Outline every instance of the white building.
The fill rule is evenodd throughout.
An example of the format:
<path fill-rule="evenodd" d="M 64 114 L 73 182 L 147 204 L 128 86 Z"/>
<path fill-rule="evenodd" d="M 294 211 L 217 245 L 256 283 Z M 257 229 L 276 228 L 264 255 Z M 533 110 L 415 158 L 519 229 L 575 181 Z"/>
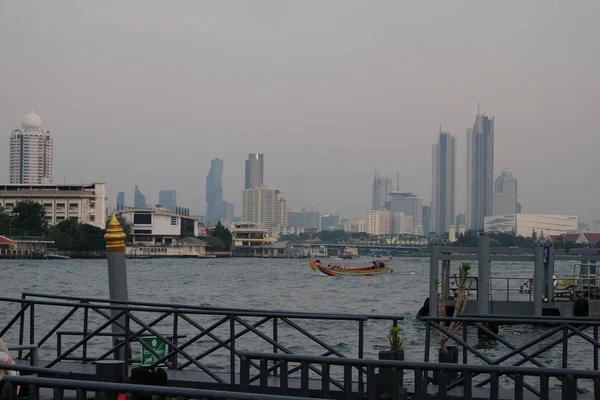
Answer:
<path fill-rule="evenodd" d="M 372 235 L 387 235 L 392 233 L 392 213 L 387 210 L 367 210 L 366 215 L 365 221 L 365 225 L 366 232 Z"/>
<path fill-rule="evenodd" d="M 19 201 L 32 201 L 42 204 L 46 213 L 48 225 L 53 226 L 67 219 L 74 218 L 80 222 L 96 226 L 103 229 L 105 228 L 107 217 L 106 185 L 102 183 L 95 183 L 87 185 L 61 185 L 39 184 L 18 184 L 0 185 L 0 206 L 10 211 Z"/>
<path fill-rule="evenodd" d="M 279 238 L 280 235 L 298 235 L 305 232 L 304 227 L 300 226 L 291 226 L 277 225 L 273 225 L 267 230 L 270 237 Z"/>
<path fill-rule="evenodd" d="M 199 236 L 198 224 L 199 220 L 187 215 L 183 215 L 161 210 L 143 209 L 130 209 L 117 212 L 132 224 L 132 235 L 134 244 L 139 243 L 150 245 L 172 245 L 180 238 L 184 236 Z"/>
<path fill-rule="evenodd" d="M 288 220 L 287 215 L 288 209 L 287 202 L 282 194 L 279 190 L 269 187 L 257 187 L 243 190 L 243 201 L 242 218 L 243 222 L 258 224 L 262 227 L 267 229 L 275 225 L 288 226 Z"/>
<path fill-rule="evenodd" d="M 517 236 L 532 237 L 534 231 L 538 237 L 542 236 L 547 237 L 550 235 L 557 235 L 577 230 L 578 220 L 578 216 L 566 215 L 536 214 L 517 214 L 508 214 L 496 216 L 484 217 L 484 228 L 486 232 L 514 232 Z"/>
<path fill-rule="evenodd" d="M 413 234 L 414 230 L 414 220 L 413 216 L 402 213 L 393 213 L 392 218 L 392 233 L 398 234 L 409 235 Z"/>
<path fill-rule="evenodd" d="M 25 115 L 21 123 L 21 129 L 13 130 L 10 139 L 10 157 L 9 180 L 10 184 L 29 184 L 52 183 L 53 149 L 53 141 L 50 131 L 43 129 L 41 118 L 32 110 Z"/>
<path fill-rule="evenodd" d="M 493 205 L 494 215 L 514 214 L 518 212 L 517 205 L 517 181 L 513 176 L 512 172 L 509 168 L 504 168 L 499 176 L 496 180 L 494 186 L 494 201 Z"/>

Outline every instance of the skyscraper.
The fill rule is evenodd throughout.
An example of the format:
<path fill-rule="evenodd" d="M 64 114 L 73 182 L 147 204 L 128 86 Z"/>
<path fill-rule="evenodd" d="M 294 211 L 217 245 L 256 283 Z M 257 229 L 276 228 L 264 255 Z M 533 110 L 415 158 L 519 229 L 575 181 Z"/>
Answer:
<path fill-rule="evenodd" d="M 493 178 L 494 150 L 494 118 L 481 114 L 477 114 L 473 129 L 467 129 L 467 226 L 472 230 L 482 230 L 484 227 L 484 217 L 493 215 Z"/>
<path fill-rule="evenodd" d="M 139 191 L 138 185 L 135 185 L 134 194 L 134 207 L 137 209 L 143 209 L 147 207 L 146 203 L 146 199 L 144 195 Z"/>
<path fill-rule="evenodd" d="M 496 180 L 494 186 L 494 194 L 493 215 L 496 216 L 507 214 L 514 214 L 520 211 L 517 200 L 517 181 L 513 176 L 512 172 L 509 168 L 504 168 L 499 176 Z"/>
<path fill-rule="evenodd" d="M 222 216 L 225 221 L 232 222 L 234 221 L 234 206 L 233 204 L 226 201 L 223 201 L 223 211 Z"/>
<path fill-rule="evenodd" d="M 411 193 L 405 193 L 397 191 L 392 191 L 390 194 L 390 210 L 394 213 L 403 213 L 406 215 L 413 217 L 413 222 L 414 234 L 419 235 L 423 235 L 423 200 L 422 196 L 415 195 Z"/>
<path fill-rule="evenodd" d="M 53 140 L 50 131 L 43 129 L 41 118 L 32 110 L 25 115 L 21 123 L 21 129 L 13 130 L 10 139 L 10 155 L 9 182 L 12 184 L 29 184 L 52 183 L 53 149 Z"/>
<path fill-rule="evenodd" d="M 123 192 L 118 192 L 117 197 L 116 203 L 116 207 L 117 211 L 119 211 L 124 210 L 125 202 L 125 193 Z"/>
<path fill-rule="evenodd" d="M 426 235 L 430 233 L 431 231 L 431 206 L 422 205 L 422 219 L 423 233 Z"/>
<path fill-rule="evenodd" d="M 217 159 L 213 159 L 211 162 L 211 166 L 206 179 L 206 199 L 207 207 L 205 217 L 205 221 L 209 224 L 215 224 L 220 221 L 223 216 L 223 193 L 222 184 L 223 164 L 223 160 Z"/>
<path fill-rule="evenodd" d="M 257 224 L 266 229 L 270 228 L 277 225 L 283 226 L 287 226 L 288 222 L 287 217 L 288 208 L 287 203 L 282 193 L 276 189 L 268 187 L 257 187 L 250 189 L 243 190 L 243 203 L 242 218 L 243 222 L 249 222 Z"/>
<path fill-rule="evenodd" d="M 245 189 L 250 189 L 262 186 L 264 182 L 264 158 L 263 154 L 255 153 L 250 153 L 247 161 L 246 159 L 245 176 Z"/>
<path fill-rule="evenodd" d="M 176 190 L 160 190 L 159 193 L 159 204 L 166 209 L 170 211 L 174 211 L 177 206 L 177 202 L 176 199 L 177 195 Z"/>
<path fill-rule="evenodd" d="M 449 132 L 440 132 L 437 144 L 433 145 L 432 152 L 432 195 L 431 212 L 433 225 L 432 230 L 438 234 L 447 233 L 450 226 L 454 224 L 455 188 L 455 139 Z"/>
<path fill-rule="evenodd" d="M 393 190 L 392 181 L 391 179 L 386 177 L 381 177 L 376 172 L 373 179 L 372 192 L 372 210 L 380 210 L 384 209 L 386 205 L 389 201 L 390 197 L 389 193 Z"/>

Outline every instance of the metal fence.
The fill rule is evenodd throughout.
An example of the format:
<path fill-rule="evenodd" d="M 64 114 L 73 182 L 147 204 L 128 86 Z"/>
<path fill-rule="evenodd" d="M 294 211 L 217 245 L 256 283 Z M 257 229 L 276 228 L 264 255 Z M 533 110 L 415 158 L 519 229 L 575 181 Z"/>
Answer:
<path fill-rule="evenodd" d="M 241 373 L 241 390 L 265 393 L 297 394 L 309 397 L 337 398 L 344 399 L 358 398 L 354 389 L 352 378 L 353 371 L 366 371 L 366 399 L 375 400 L 381 393 L 377 393 L 377 374 L 383 369 L 391 369 L 390 392 L 386 395 L 393 400 L 406 398 L 407 393 L 413 400 L 454 398 L 471 399 L 499 399 L 501 390 L 510 393 L 515 400 L 525 399 L 527 387 L 524 382 L 526 377 L 533 377 L 539 381 L 540 390 L 535 394 L 541 399 L 550 399 L 550 377 L 562 381 L 561 394 L 563 399 L 572 400 L 577 398 L 577 383 L 584 379 L 593 380 L 593 398 L 600 398 L 600 371 L 594 371 L 553 368 L 511 367 L 492 365 L 473 365 L 396 361 L 345 359 L 337 359 L 296 355 L 253 353 L 242 353 Z M 332 366 L 342 366 L 344 375 L 340 387 L 333 387 L 326 378 Z M 268 362 L 276 361 L 281 364 L 281 379 L 276 382 L 268 381 Z M 298 365 L 301 372 L 300 387 L 289 387 L 287 378 L 294 364 Z M 490 376 L 490 390 L 482 390 L 474 385 L 473 376 L 482 374 Z M 308 373 L 309 368 L 316 365 L 324 372 L 323 376 L 317 386 L 311 384 Z M 461 390 L 452 393 L 448 373 L 461 374 Z M 403 391 L 400 382 L 401 376 L 410 371 L 414 377 L 414 385 Z M 500 389 L 500 379 L 504 376 L 510 376 L 514 381 L 514 386 L 510 389 Z M 429 371 L 437 372 L 439 377 L 437 385 L 430 385 Z M 253 374 L 255 361 L 259 363 L 258 371 Z"/>
<path fill-rule="evenodd" d="M 127 365 L 141 361 L 133 353 L 133 344 L 155 356 L 153 366 L 163 365 L 167 368 L 180 370 L 189 368 L 203 370 L 215 383 L 236 383 L 235 370 L 241 356 L 240 349 L 290 354 L 300 351 L 326 357 L 364 357 L 366 324 L 369 320 L 379 331 L 377 337 L 385 337 L 391 324 L 396 325 L 402 316 L 376 316 L 253 310 L 139 302 L 123 302 L 98 299 L 25 293 L 21 299 L 0 298 L 4 311 L 12 304 L 16 310 L 4 328 L 0 330 L 0 336 L 13 333 L 18 343 L 35 343 L 39 348 L 41 363 L 47 367 L 54 367 L 65 361 L 88 363 L 117 356 L 125 360 Z M 334 333 L 329 335 L 337 338 L 340 332 L 350 336 L 343 342 L 354 343 L 351 353 L 341 351 L 337 343 L 330 343 L 320 334 L 311 332 L 307 325 L 316 330 L 331 329 Z M 159 339 L 167 345 L 166 354 L 159 354 L 142 339 L 149 336 Z M 19 350 L 18 359 L 28 359 L 32 355 Z M 110 330 L 113 326 L 119 327 L 121 335 Z M 270 371 L 275 377 L 278 373 L 278 367 Z M 299 348 L 297 343 L 305 343 L 305 347 Z M 216 357 L 207 362 L 211 355 Z"/>

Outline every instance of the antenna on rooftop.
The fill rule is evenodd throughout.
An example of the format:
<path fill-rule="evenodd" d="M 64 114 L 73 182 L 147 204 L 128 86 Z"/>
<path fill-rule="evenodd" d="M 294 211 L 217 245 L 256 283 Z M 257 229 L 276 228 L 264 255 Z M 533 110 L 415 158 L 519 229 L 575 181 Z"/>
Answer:
<path fill-rule="evenodd" d="M 397 186 L 396 190 L 399 191 L 399 186 L 400 176 L 398 171 L 397 174 Z"/>
<path fill-rule="evenodd" d="M 480 104 L 478 101 L 478 107 L 477 105 L 478 110 L 477 108 L 477 114 L 480 115 Z"/>

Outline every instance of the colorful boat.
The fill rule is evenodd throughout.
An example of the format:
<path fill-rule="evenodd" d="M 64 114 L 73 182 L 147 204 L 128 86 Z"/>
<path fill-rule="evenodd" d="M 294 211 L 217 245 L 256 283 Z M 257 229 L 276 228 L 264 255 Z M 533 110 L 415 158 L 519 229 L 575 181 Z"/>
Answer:
<path fill-rule="evenodd" d="M 319 271 L 326 275 L 331 276 L 356 275 L 361 276 L 371 276 L 385 274 L 392 274 L 393 270 L 391 268 L 387 267 L 385 263 L 391 261 L 391 258 L 380 258 L 376 259 L 368 260 L 346 261 L 322 262 L 319 260 L 309 261 L 310 268 L 314 271 Z"/>

